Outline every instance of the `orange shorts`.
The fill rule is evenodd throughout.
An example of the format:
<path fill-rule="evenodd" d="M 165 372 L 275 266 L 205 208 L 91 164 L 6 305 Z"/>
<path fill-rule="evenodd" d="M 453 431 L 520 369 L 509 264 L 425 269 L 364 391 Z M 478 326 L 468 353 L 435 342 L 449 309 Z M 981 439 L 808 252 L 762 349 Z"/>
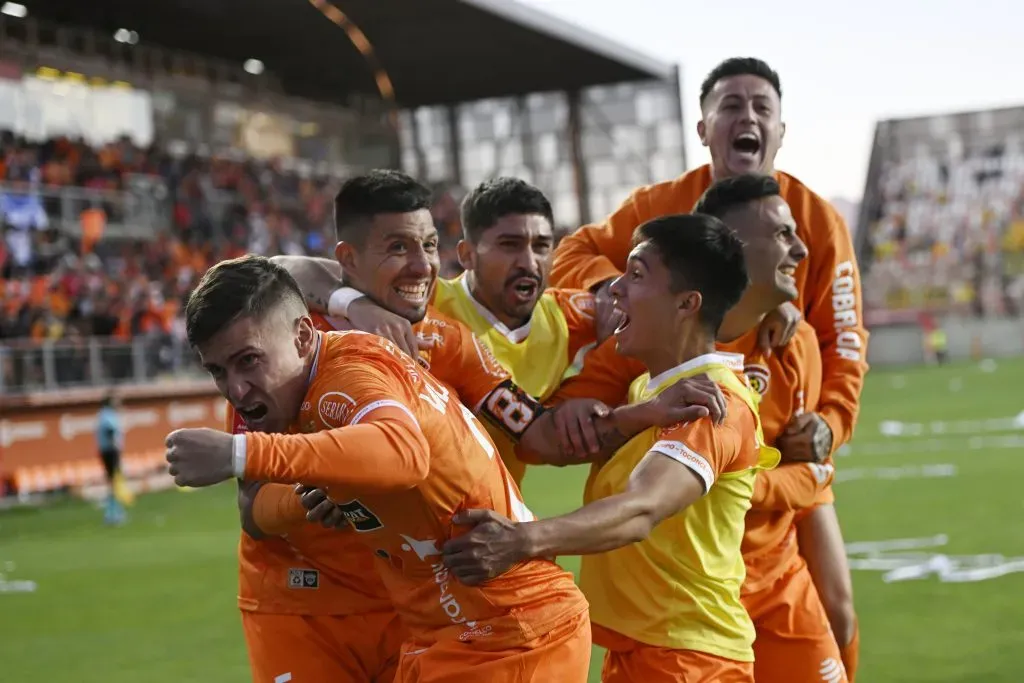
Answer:
<path fill-rule="evenodd" d="M 585 612 L 548 633 L 513 649 L 485 650 L 472 644 L 455 641 L 444 641 L 422 648 L 411 642 L 403 646 L 395 683 L 463 683 L 470 680 L 491 683 L 587 683 L 591 651 L 591 639 L 589 613 Z"/>
<path fill-rule="evenodd" d="M 786 571 L 774 584 L 754 593 L 743 595 L 743 602 L 756 626 L 755 652 L 755 677 L 758 683 L 848 683 L 840 652 L 825 611 L 803 558 L 796 556 Z"/>
<path fill-rule="evenodd" d="M 254 683 L 319 683 L 324 680 L 333 683 L 391 683 L 394 679 L 400 649 L 406 633 L 398 616 L 393 612 L 387 612 L 342 616 L 314 616 L 270 614 L 242 610 L 242 623 L 248 650 Z"/>
<path fill-rule="evenodd" d="M 754 663 L 736 661 L 699 651 L 668 648 L 644 644 L 598 625 L 594 625 L 595 642 L 607 648 L 601 675 L 601 683 L 754 683 Z"/>

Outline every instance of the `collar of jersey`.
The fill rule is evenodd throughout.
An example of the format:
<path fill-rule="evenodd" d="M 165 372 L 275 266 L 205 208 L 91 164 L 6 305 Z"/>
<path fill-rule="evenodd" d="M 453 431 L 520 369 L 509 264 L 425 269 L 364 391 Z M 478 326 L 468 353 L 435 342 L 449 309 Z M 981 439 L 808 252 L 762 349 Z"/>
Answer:
<path fill-rule="evenodd" d="M 734 371 L 743 371 L 744 357 L 740 354 L 712 352 L 698 356 L 659 374 L 647 383 L 647 390 L 651 392 L 656 391 L 666 382 L 677 376 L 707 365 L 718 364 L 724 365 Z"/>
<path fill-rule="evenodd" d="M 532 319 L 522 326 L 513 330 L 510 329 L 503 323 L 496 318 L 491 311 L 478 301 L 473 295 L 468 284 L 468 277 L 464 273 L 460 278 L 461 284 L 470 301 L 481 315 L 485 318 L 492 327 L 512 343 L 519 343 L 525 340 L 529 335 L 531 327 Z"/>
<path fill-rule="evenodd" d="M 326 338 L 323 332 L 317 330 L 318 337 L 316 349 L 315 349 L 313 362 L 307 379 L 307 390 L 312 383 L 317 373 L 320 353 L 322 347 L 326 342 Z"/>

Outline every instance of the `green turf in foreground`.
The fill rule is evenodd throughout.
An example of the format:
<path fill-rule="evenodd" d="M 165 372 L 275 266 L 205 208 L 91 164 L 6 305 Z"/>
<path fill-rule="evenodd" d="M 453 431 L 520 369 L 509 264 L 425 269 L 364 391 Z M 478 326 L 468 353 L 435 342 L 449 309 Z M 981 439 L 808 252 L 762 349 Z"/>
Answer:
<path fill-rule="evenodd" d="M 185 494 L 174 491 L 141 497 L 126 528 L 104 529 L 100 511 L 82 503 L 0 513 L 0 569 L 9 580 L 30 579 L 39 583 L 35 594 L 0 594 L 0 679 L 7 681 L 75 681 L 79 683 L 181 683 L 185 681 L 241 683 L 249 678 L 235 601 L 237 522 L 232 484 L 210 490 Z M 1024 503 L 1019 484 L 1024 472 L 1020 450 L 996 447 L 972 448 L 970 434 L 940 439 L 940 450 L 921 450 L 926 436 L 902 439 L 908 446 L 906 454 L 870 454 L 891 441 L 878 434 L 881 420 L 924 421 L 1008 417 L 1024 410 L 1024 361 L 1000 362 L 997 372 L 984 372 L 975 364 L 872 373 L 865 391 L 862 417 L 852 455 L 839 460 L 840 469 L 863 469 L 870 477 L 837 485 L 838 504 L 848 542 L 948 534 L 947 554 L 997 553 L 1024 557 Z M 854 578 L 862 631 L 861 681 L 868 683 L 1017 682 L 1024 665 L 1024 573 L 978 583 L 943 583 L 935 579 L 884 584 L 880 572 L 856 572 Z M 542 517 L 575 507 L 585 473 L 578 470 L 533 470 L 524 486 L 530 506 Z M 956 465 L 954 478 L 878 479 L 895 466 Z"/>

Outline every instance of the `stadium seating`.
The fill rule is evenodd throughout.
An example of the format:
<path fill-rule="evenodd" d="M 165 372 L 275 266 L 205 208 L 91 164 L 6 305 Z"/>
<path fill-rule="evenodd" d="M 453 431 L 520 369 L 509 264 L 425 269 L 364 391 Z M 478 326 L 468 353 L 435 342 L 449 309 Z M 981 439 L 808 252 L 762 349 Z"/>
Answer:
<path fill-rule="evenodd" d="M 879 171 L 869 178 L 866 196 L 867 216 L 861 249 L 865 303 L 870 323 L 899 318 L 898 313 L 944 312 L 977 315 L 1019 315 L 1024 294 L 1024 140 L 1017 131 L 975 124 L 982 113 L 924 120 L 883 122 L 882 128 L 888 128 L 886 139 L 876 142 L 874 166 Z M 975 126 L 956 125 L 967 117 Z"/>
<path fill-rule="evenodd" d="M 0 161 L 0 230 L 0 289 L 3 293 L 0 330 L 0 386 L 13 390 L 150 378 L 189 370 L 192 358 L 184 343 L 182 304 L 202 273 L 216 261 L 245 253 L 325 255 L 333 241 L 331 198 L 336 179 L 304 176 L 271 163 L 259 163 L 240 158 L 176 157 L 137 147 L 125 140 L 96 149 L 64 138 L 31 145 L 5 133 Z M 449 276 L 459 272 L 454 247 L 460 233 L 457 188 L 440 187 L 434 213 L 443 238 L 442 273 Z M 150 177 L 167 197 L 157 208 L 147 236 L 114 231 L 115 223 L 132 223 L 135 214 L 129 184 L 140 176 Z M 50 342 L 53 360 L 44 359 L 43 342 Z M 90 228 L 88 223 L 98 211 L 98 226 Z M 132 361 L 140 353 L 144 362 Z"/>

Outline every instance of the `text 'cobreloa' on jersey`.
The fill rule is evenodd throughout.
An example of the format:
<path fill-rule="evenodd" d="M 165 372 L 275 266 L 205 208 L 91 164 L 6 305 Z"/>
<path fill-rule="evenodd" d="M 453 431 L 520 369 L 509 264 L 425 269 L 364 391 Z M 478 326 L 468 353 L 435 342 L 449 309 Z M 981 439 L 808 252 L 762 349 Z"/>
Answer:
<path fill-rule="evenodd" d="M 513 647 L 539 636 L 586 610 L 586 603 L 569 574 L 550 561 L 529 561 L 481 587 L 466 587 L 449 575 L 442 562 L 441 549 L 445 541 L 460 532 L 450 522 L 457 511 L 473 508 L 490 509 L 514 520 L 533 519 L 482 425 L 443 383 L 385 339 L 358 332 L 323 334 L 316 365 L 296 426 L 305 433 L 289 435 L 247 434 L 244 448 L 245 478 L 326 487 L 332 499 L 342 507 L 357 540 L 373 552 L 390 598 L 417 642 L 429 643 L 439 640 L 486 641 L 489 647 Z"/>

